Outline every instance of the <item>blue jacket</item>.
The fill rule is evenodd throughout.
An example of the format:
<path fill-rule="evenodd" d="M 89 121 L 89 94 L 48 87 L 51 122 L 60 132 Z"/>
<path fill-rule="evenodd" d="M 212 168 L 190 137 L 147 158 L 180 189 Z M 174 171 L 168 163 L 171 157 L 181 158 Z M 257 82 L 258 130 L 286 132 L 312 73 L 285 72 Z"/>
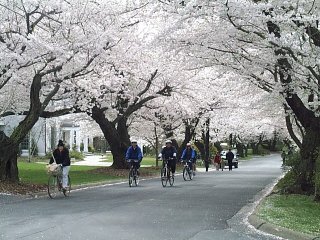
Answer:
<path fill-rule="evenodd" d="M 132 146 L 131 146 L 127 149 L 126 156 L 126 160 L 130 159 L 137 160 L 141 161 L 143 156 L 142 153 L 141 149 L 138 145 L 134 150 Z"/>
<path fill-rule="evenodd" d="M 188 160 L 195 159 L 196 155 L 195 150 L 191 148 L 190 148 L 189 152 L 188 150 L 187 148 L 185 149 L 184 150 L 181 157 L 183 160 Z"/>

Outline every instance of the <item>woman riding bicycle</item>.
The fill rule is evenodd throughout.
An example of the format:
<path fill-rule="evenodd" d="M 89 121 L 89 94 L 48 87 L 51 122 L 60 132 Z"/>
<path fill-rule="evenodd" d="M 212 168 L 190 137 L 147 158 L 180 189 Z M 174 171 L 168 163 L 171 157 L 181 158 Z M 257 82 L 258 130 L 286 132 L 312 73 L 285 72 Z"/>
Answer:
<path fill-rule="evenodd" d="M 61 140 L 59 140 L 57 147 L 54 151 L 53 153 L 53 157 L 51 157 L 49 164 L 51 164 L 55 162 L 58 164 L 61 164 L 62 168 L 62 188 L 63 192 L 65 192 L 67 187 L 68 187 L 68 176 L 70 168 L 70 162 L 69 151 L 64 145 L 63 141 Z"/>
<path fill-rule="evenodd" d="M 195 153 L 194 149 L 191 147 L 191 143 L 187 143 L 186 147 L 183 152 L 181 158 L 182 160 L 187 161 L 188 161 L 188 162 L 189 167 L 192 171 L 194 162 L 196 156 Z"/>

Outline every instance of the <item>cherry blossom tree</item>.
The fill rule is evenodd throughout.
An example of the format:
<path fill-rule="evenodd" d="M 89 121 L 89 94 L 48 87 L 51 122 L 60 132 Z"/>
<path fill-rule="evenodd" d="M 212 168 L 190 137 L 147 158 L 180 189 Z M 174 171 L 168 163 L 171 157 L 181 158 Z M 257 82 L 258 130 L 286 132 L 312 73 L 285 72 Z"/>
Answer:
<path fill-rule="evenodd" d="M 301 149 L 301 161 L 299 169 L 297 182 L 303 190 L 312 192 L 314 188 L 313 177 L 314 179 L 316 149 L 319 148 L 319 139 L 316 135 L 319 130 L 319 53 L 320 41 L 319 18 L 319 1 L 281 1 L 277 0 L 269 1 L 253 1 L 249 0 L 237 1 L 230 0 L 226 1 L 168 1 L 161 6 L 177 20 L 174 21 L 180 25 L 175 32 L 172 39 L 188 54 L 193 52 L 193 59 L 200 60 L 202 65 L 218 65 L 224 68 L 237 73 L 242 78 L 252 82 L 269 93 L 277 93 L 282 99 L 283 109 L 287 115 L 286 120 L 290 135 Z M 302 142 L 296 135 L 292 128 L 293 119 L 302 136 Z"/>
<path fill-rule="evenodd" d="M 80 1 L 60 1 L 56 2 L 48 1 L 0 1 L 0 7 L 1 15 L 3 20 L 0 25 L 0 33 L 1 63 L 0 67 L 1 117 L 13 114 L 21 114 L 25 116 L 10 136 L 6 136 L 4 132 L 0 132 L 0 180 L 18 181 L 18 173 L 17 162 L 18 146 L 40 117 L 50 117 L 64 114 L 67 110 L 60 107 L 56 109 L 51 106 L 49 112 L 47 109 L 51 100 L 66 92 L 67 87 L 72 81 L 76 81 L 83 76 L 91 73 L 93 67 L 99 60 L 99 55 L 109 54 L 109 50 L 118 40 L 114 37 L 117 27 L 112 18 L 112 14 L 107 14 L 104 8 L 98 2 Z"/>

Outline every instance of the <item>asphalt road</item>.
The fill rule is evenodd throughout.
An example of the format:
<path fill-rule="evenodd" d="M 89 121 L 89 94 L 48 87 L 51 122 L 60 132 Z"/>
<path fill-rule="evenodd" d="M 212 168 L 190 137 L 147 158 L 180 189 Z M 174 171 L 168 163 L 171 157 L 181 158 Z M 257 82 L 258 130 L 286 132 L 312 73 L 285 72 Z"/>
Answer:
<path fill-rule="evenodd" d="M 239 168 L 231 171 L 200 173 L 191 181 L 184 182 L 181 175 L 176 177 L 175 186 L 163 188 L 159 179 L 146 180 L 141 182 L 141 186 L 129 188 L 127 183 L 72 192 L 71 196 L 67 198 L 62 197 L 52 200 L 45 197 L 27 200 L 20 198 L 0 195 L 0 240 L 15 239 L 49 239 L 58 239 L 93 240 L 97 239 L 150 240 L 186 239 L 195 240 L 220 239 L 275 239 L 270 236 L 265 236 L 249 229 L 236 214 L 244 207 L 253 202 L 257 194 L 269 184 L 282 174 L 280 155 L 271 155 L 239 163 Z"/>

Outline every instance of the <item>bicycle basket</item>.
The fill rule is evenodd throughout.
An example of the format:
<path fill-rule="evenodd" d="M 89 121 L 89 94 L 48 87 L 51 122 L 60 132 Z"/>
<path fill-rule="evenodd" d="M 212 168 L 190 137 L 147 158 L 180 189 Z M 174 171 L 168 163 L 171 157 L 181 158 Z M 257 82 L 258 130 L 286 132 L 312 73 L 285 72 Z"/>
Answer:
<path fill-rule="evenodd" d="M 62 174 L 62 169 L 60 165 L 55 163 L 47 165 L 47 173 L 51 175 L 58 175 Z"/>

